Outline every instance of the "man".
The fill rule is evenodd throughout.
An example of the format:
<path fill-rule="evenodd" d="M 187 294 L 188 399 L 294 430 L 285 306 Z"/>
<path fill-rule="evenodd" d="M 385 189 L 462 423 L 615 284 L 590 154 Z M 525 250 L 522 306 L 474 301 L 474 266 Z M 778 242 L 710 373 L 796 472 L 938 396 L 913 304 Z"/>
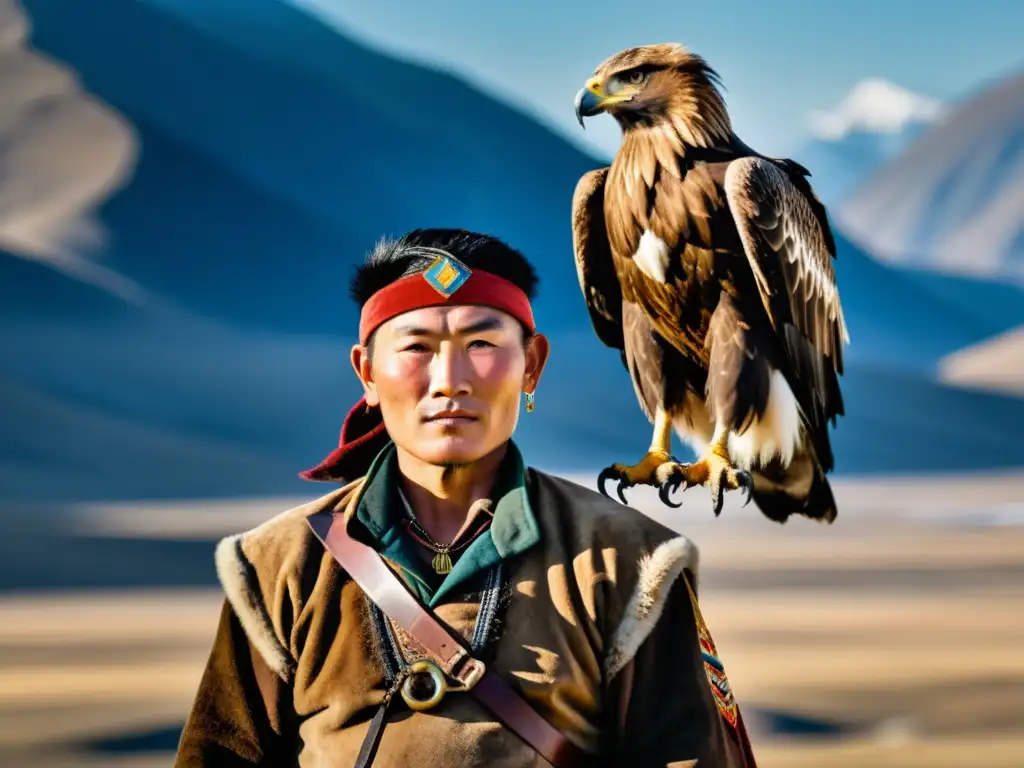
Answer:
<path fill-rule="evenodd" d="M 543 766 L 548 765 L 753 766 L 744 726 L 696 603 L 697 551 L 688 540 L 641 514 L 580 486 L 528 467 L 512 439 L 523 395 L 529 412 L 550 351 L 547 339 L 536 331 L 530 303 L 538 280 L 524 256 L 494 238 L 460 230 L 418 230 L 379 245 L 355 276 L 351 292 L 361 307 L 360 336 L 350 358 L 366 394 L 345 420 L 340 447 L 304 477 L 345 482 L 343 487 L 219 544 L 215 559 L 226 597 L 208 664 L 179 745 L 177 766 Z"/>

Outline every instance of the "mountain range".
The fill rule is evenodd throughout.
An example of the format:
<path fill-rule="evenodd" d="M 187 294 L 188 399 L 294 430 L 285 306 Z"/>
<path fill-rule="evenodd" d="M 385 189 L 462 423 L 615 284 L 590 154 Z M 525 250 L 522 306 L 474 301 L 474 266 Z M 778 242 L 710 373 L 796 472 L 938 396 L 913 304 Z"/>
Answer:
<path fill-rule="evenodd" d="M 866 178 L 840 204 L 835 215 L 844 229 L 873 254 L 892 263 L 951 274 L 980 276 L 1010 281 L 1024 287 L 1024 72 L 986 85 L 922 135 L 895 158 Z"/>
<path fill-rule="evenodd" d="M 134 161 L 89 214 L 102 238 L 90 262 L 138 289 L 128 297 L 74 268 L 74 262 L 7 244 L 0 267 L 0 499 L 195 497 L 314 491 L 294 476 L 334 447 L 341 420 L 359 391 L 346 361 L 358 312 L 346 293 L 352 267 L 379 237 L 420 226 L 462 226 L 499 235 L 528 254 L 542 277 L 535 312 L 555 350 L 531 415 L 523 417 L 517 437 L 534 464 L 557 470 L 595 470 L 611 461 L 639 459 L 651 435 L 617 355 L 593 338 L 571 256 L 569 208 L 575 181 L 598 162 L 540 125 L 451 75 L 396 60 L 278 0 L 106 0 L 103 14 L 71 0 L 21 0 L 31 23 L 30 46 L 73 72 L 81 89 L 131 127 Z M 879 262 L 838 230 L 837 276 L 852 336 L 844 385 L 847 413 L 834 434 L 839 473 L 975 470 L 1024 464 L 1024 448 L 1011 425 L 1024 423 L 1024 400 L 994 393 L 969 391 L 936 382 L 937 365 L 948 355 L 1024 322 L 1024 303 L 1013 286 L 909 271 Z M 65 151 L 88 154 L 92 135 L 83 131 Z"/>

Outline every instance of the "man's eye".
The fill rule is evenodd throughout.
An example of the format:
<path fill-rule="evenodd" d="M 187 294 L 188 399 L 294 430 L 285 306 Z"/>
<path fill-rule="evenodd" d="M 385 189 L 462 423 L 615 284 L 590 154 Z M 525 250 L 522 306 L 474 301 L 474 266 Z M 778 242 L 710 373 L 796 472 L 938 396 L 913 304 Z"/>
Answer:
<path fill-rule="evenodd" d="M 481 348 L 490 348 L 496 346 L 488 341 L 481 339 L 471 341 L 468 347 L 472 348 L 476 347 Z"/>
<path fill-rule="evenodd" d="M 425 344 L 419 343 L 415 343 L 404 346 L 401 351 L 410 352 L 422 352 L 429 351 Z"/>

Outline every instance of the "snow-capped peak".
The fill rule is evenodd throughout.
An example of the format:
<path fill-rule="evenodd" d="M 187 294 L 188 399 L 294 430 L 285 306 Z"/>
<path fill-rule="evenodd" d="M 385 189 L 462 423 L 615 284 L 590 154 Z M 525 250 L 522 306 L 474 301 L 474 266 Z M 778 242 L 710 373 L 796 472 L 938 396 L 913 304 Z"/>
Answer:
<path fill-rule="evenodd" d="M 944 107 L 939 101 L 907 90 L 898 85 L 880 78 L 867 78 L 858 82 L 835 108 L 829 111 L 816 111 L 811 114 L 811 130 L 816 137 L 827 140 L 838 140 L 852 131 L 864 131 L 876 133 L 898 133 L 910 122 L 933 122 L 942 112 Z"/>

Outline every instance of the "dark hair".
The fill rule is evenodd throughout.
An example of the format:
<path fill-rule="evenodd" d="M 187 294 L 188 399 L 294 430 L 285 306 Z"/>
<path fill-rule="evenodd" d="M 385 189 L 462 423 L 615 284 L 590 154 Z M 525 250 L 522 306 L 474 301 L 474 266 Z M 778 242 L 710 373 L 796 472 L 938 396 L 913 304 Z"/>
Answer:
<path fill-rule="evenodd" d="M 431 252 L 425 249 L 439 249 L 449 253 L 472 269 L 477 268 L 490 272 L 508 280 L 524 291 L 529 299 L 534 299 L 539 281 L 533 268 L 522 253 L 495 237 L 462 229 L 433 229 L 415 229 L 397 239 L 382 239 L 355 272 L 350 288 L 351 295 L 360 307 L 377 291 L 404 276 L 424 271 L 437 256 L 436 252 Z"/>
<path fill-rule="evenodd" d="M 355 272 L 350 287 L 350 295 L 361 308 L 374 293 L 402 277 L 425 271 L 438 255 L 428 249 L 438 249 L 446 251 L 471 269 L 477 268 L 499 276 L 511 282 L 522 290 L 531 301 L 535 298 L 539 282 L 536 272 L 523 254 L 496 237 L 463 229 L 447 228 L 414 229 L 398 239 L 382 239 Z M 373 333 L 367 343 L 372 355 Z M 524 327 L 524 342 L 530 337 Z"/>

